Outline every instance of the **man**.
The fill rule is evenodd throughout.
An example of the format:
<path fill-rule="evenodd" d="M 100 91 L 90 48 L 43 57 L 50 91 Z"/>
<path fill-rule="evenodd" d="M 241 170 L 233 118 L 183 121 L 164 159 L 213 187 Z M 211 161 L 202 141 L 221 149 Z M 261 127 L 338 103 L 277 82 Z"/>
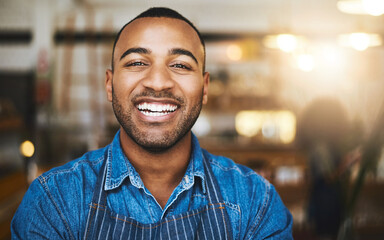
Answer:
<path fill-rule="evenodd" d="M 205 60 L 205 50 L 204 43 L 198 31 L 189 21 L 175 11 L 165 8 L 152 8 L 141 14 L 122 28 L 115 41 L 112 59 L 112 69 L 106 71 L 106 93 L 121 127 L 111 144 L 102 149 L 87 153 L 81 158 L 47 172 L 32 183 L 13 219 L 12 232 L 14 239 L 153 239 L 291 239 L 292 218 L 273 187 L 253 171 L 226 158 L 212 155 L 201 148 L 191 129 L 208 97 L 209 74 L 204 70 Z"/>

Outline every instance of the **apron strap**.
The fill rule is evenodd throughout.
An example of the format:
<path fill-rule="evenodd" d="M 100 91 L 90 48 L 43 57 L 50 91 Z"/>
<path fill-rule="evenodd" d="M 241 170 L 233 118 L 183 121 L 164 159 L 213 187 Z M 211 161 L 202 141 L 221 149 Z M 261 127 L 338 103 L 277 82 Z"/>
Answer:
<path fill-rule="evenodd" d="M 106 210 L 106 194 L 103 187 L 106 175 L 106 161 L 108 160 L 104 160 L 100 169 L 99 174 L 97 178 L 96 184 L 93 195 L 91 204 L 90 205 L 90 209 L 87 218 L 85 230 L 83 239 L 88 239 L 95 234 L 96 229 L 95 226 L 98 223 L 95 221 L 102 219 L 100 216 L 101 215 L 105 216 Z"/>
<path fill-rule="evenodd" d="M 99 172 L 99 177 L 98 175 L 97 181 L 95 186 L 93 195 L 92 199 L 92 203 L 97 203 L 97 204 L 105 206 L 106 202 L 107 193 L 104 191 L 104 185 L 107 173 L 107 171 L 106 164 L 107 160 L 104 160 Z"/>
<path fill-rule="evenodd" d="M 209 203 L 214 203 L 223 202 L 223 199 L 216 179 L 213 174 L 211 167 L 208 160 L 205 156 L 204 153 L 202 153 L 203 157 L 204 168 L 206 175 L 206 185 L 208 200 Z"/>

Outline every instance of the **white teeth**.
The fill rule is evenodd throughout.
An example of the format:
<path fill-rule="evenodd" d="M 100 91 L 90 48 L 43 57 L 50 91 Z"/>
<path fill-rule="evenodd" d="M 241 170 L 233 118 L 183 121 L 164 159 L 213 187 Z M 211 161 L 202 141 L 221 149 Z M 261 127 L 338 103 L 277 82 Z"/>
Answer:
<path fill-rule="evenodd" d="M 147 102 L 140 104 L 136 107 L 145 115 L 150 116 L 163 116 L 168 114 L 176 110 L 177 108 L 177 106 L 168 104 L 164 105 L 160 104 L 154 104 L 146 103 Z"/>
<path fill-rule="evenodd" d="M 147 116 L 163 116 L 168 114 L 169 113 L 161 112 L 152 112 L 142 111 L 143 114 Z"/>

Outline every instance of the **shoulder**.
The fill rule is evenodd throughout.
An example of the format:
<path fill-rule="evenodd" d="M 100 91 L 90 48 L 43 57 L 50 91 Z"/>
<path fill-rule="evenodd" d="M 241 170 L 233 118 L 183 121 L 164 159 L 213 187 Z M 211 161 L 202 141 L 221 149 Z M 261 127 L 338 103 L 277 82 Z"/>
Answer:
<path fill-rule="evenodd" d="M 63 165 L 52 169 L 44 173 L 36 179 L 35 184 L 39 184 L 44 191 L 43 195 L 47 195 L 51 198 L 53 202 L 59 202 L 57 207 L 66 207 L 71 205 L 75 206 L 79 206 L 85 202 L 89 202 L 91 199 L 93 191 L 102 163 L 106 160 L 108 152 L 108 148 L 107 147 L 100 149 L 85 153 L 82 157 L 69 162 Z M 58 206 L 61 204 L 62 202 L 62 206 Z"/>
<path fill-rule="evenodd" d="M 234 227 L 238 225 L 238 231 L 240 235 L 249 239 L 263 239 L 273 232 L 281 234 L 281 238 L 277 237 L 276 239 L 291 239 L 292 218 L 289 212 L 284 205 L 274 187 L 274 186 L 261 176 L 251 169 L 245 166 L 236 163 L 232 160 L 226 157 L 213 155 L 204 150 L 204 154 L 210 165 L 217 181 L 224 201 L 229 208 L 228 213 Z"/>
<path fill-rule="evenodd" d="M 87 152 L 82 156 L 63 165 L 53 168 L 46 172 L 41 175 L 40 177 L 45 179 L 48 180 L 58 175 L 72 174 L 76 174 L 78 172 L 90 170 L 97 170 L 97 165 L 100 165 L 105 158 L 106 160 L 106 155 L 108 150 L 108 146 L 103 148 Z"/>
<path fill-rule="evenodd" d="M 103 148 L 85 154 L 81 157 L 68 163 L 45 172 L 31 183 L 13 219 L 12 230 L 15 235 L 20 235 L 22 239 L 35 232 L 45 232 L 49 235 L 55 233 L 72 239 L 80 233 L 82 224 L 86 216 L 88 207 L 92 197 L 93 190 L 99 170 L 106 154 L 107 148 Z M 25 219 L 29 219 L 28 224 L 23 223 Z"/>
<path fill-rule="evenodd" d="M 242 212 L 243 217 L 248 218 L 246 219 L 252 218 L 251 214 L 256 214 L 260 211 L 263 211 L 264 206 L 267 206 L 272 194 L 274 194 L 274 188 L 268 181 L 251 169 L 245 166 L 236 163 L 232 160 L 226 157 L 213 155 L 204 150 L 204 155 L 209 162 L 213 173 L 217 181 L 224 201 L 238 207 L 238 210 Z"/>
<path fill-rule="evenodd" d="M 71 161 L 61 166 L 53 168 L 39 176 L 37 180 L 43 185 L 48 185 L 53 187 L 60 183 L 61 188 L 67 185 L 71 184 L 72 181 L 90 180 L 97 177 L 98 173 L 103 162 L 106 158 L 108 153 L 108 146 L 103 148 L 85 153 L 84 155 L 77 159 Z"/>
<path fill-rule="evenodd" d="M 211 166 L 213 172 L 220 186 L 224 181 L 226 188 L 228 184 L 231 184 L 233 188 L 239 188 L 243 187 L 255 189 L 256 188 L 260 188 L 260 190 L 266 190 L 271 187 L 271 184 L 265 179 L 253 170 L 243 165 L 235 163 L 233 160 L 223 156 L 217 156 L 210 153 L 205 150 L 203 150 L 205 156 L 209 162 Z"/>

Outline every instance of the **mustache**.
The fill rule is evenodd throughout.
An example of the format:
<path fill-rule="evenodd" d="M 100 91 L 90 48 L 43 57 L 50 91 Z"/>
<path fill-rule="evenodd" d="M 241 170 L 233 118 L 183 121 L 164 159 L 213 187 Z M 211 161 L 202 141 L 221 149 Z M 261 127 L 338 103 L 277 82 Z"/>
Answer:
<path fill-rule="evenodd" d="M 185 103 L 184 98 L 177 96 L 176 96 L 172 93 L 169 91 L 155 91 L 151 89 L 148 89 L 144 91 L 133 96 L 132 98 L 132 102 L 137 102 L 139 98 L 145 97 L 158 98 L 165 98 L 172 99 L 176 101 L 181 105 Z"/>

